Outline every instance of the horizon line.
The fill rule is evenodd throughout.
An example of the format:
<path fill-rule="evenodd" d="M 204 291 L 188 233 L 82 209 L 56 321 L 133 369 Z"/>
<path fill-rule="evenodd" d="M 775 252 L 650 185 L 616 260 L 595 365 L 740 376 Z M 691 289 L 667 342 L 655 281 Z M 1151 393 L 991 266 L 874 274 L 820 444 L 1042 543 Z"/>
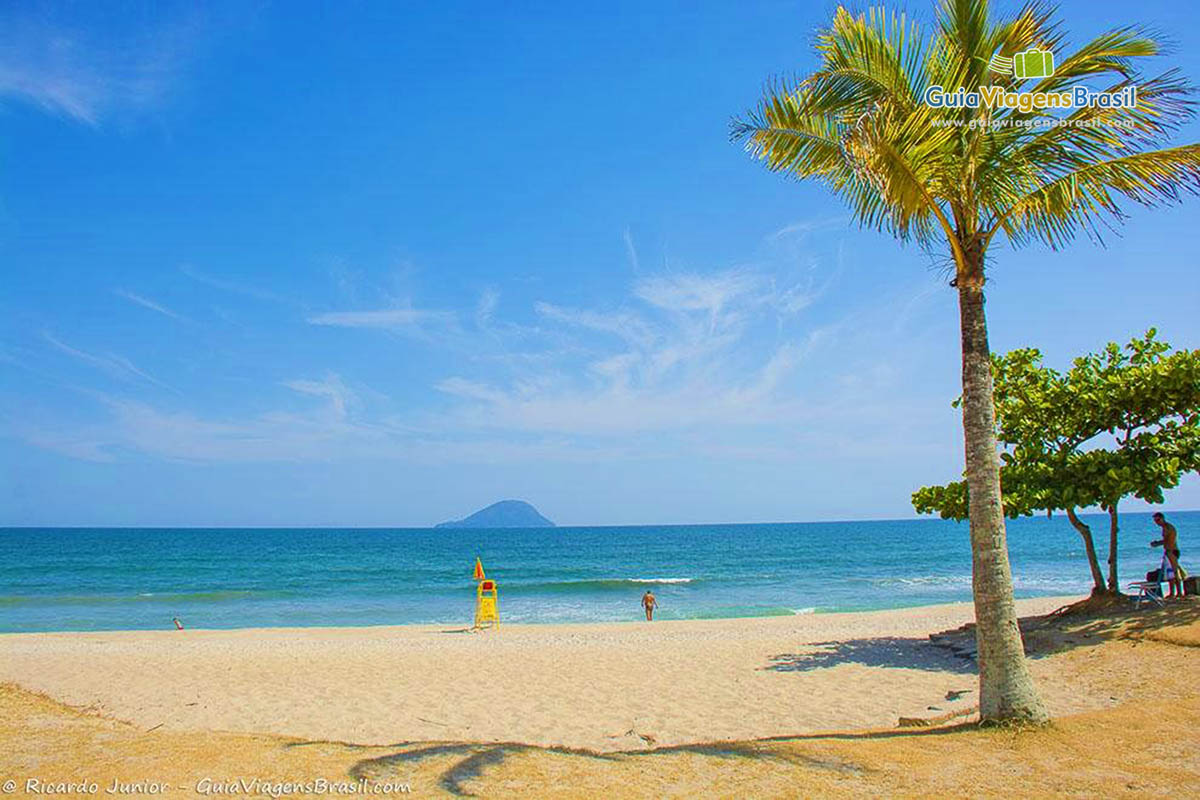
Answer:
<path fill-rule="evenodd" d="M 436 528 L 442 522 L 431 525 L 209 525 L 0 525 L 0 531 L 42 529 L 65 530 L 316 530 L 534 530 L 588 528 L 692 527 L 715 526 L 797 525 L 927 521 L 962 523 L 968 520 L 952 520 L 930 515 L 921 515 L 913 517 L 896 518 L 823 519 L 752 522 L 625 523 L 621 524 L 554 524 L 550 526 L 525 526 Z M 1200 513 L 1200 509 L 1166 508 L 1156 510 L 1165 513 Z M 1103 510 L 1079 512 L 1082 516 L 1107 515 Z M 1005 518 L 1006 523 L 1024 518 L 1040 518 L 1041 513 L 1014 518 Z M 1131 511 L 1122 513 L 1130 515 L 1152 515 L 1156 511 Z"/>

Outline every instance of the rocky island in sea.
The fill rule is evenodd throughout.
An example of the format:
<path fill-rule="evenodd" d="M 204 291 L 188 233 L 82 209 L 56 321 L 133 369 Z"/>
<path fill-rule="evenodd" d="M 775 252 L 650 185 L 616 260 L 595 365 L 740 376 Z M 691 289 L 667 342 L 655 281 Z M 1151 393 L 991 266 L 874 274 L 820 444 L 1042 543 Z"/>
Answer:
<path fill-rule="evenodd" d="M 555 527 L 555 523 L 543 516 L 528 502 L 517 500 L 504 500 L 493 504 L 463 519 L 439 523 L 435 528 L 516 528 Z"/>

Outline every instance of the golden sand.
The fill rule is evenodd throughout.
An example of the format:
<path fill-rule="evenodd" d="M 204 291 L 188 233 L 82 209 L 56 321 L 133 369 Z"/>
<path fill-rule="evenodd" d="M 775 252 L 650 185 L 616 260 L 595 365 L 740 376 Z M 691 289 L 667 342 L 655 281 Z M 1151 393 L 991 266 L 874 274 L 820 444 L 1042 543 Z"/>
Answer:
<path fill-rule="evenodd" d="M 1 637 L 0 679 L 147 728 L 265 733 L 368 744 L 418 740 L 511 741 L 606 751 L 841 729 L 892 726 L 900 716 L 923 715 L 931 704 L 949 712 L 975 703 L 973 665 L 926 641 L 929 633 L 967 623 L 973 613 L 969 603 L 880 612 L 644 623 L 509 626 L 479 633 L 437 626 L 163 631 L 11 635 Z M 1108 706 L 1107 698 L 1080 698 L 1070 686 L 1047 674 L 1044 688 L 1057 714 Z M 1061 605 L 1064 598 L 1021 601 L 1024 613 L 1046 612 Z"/>
<path fill-rule="evenodd" d="M 969 724 L 937 729 L 896 729 L 897 715 L 936 714 L 972 699 L 946 700 L 946 692 L 975 688 L 975 677 L 923 653 L 919 619 L 965 621 L 952 607 L 785 622 L 819 627 L 795 629 L 778 620 L 509 629 L 489 638 L 395 629 L 340 631 L 276 631 L 270 648 L 244 645 L 268 639 L 267 632 L 189 632 L 187 657 L 217 657 L 218 667 L 194 672 L 185 685 L 210 693 L 198 701 L 145 687 L 171 685 L 174 661 L 159 651 L 183 646 L 152 633 L 12 635 L 0 640 L 0 671 L 25 671 L 21 685 L 42 687 L 49 697 L 9 684 L 0 691 L 0 774 L 22 780 L 95 781 L 101 794 L 113 782 L 162 781 L 169 796 L 187 796 L 243 777 L 269 781 L 382 781 L 410 785 L 414 796 L 475 794 L 485 796 L 964 796 L 1112 796 L 1191 795 L 1200 783 L 1199 663 L 1200 603 L 1185 602 L 1132 617 L 1052 621 L 1027 633 L 1035 677 L 1058 717 L 1052 727 L 1032 731 L 980 730 Z M 388 683 L 451 685 L 461 673 L 419 675 L 410 663 L 427 639 L 444 660 L 459 652 L 442 641 L 465 642 L 508 664 L 494 695 L 513 708 L 520 704 L 506 694 L 520 684 L 529 712 L 497 724 L 494 736 L 403 735 L 367 746 L 320 741 L 347 737 L 276 735 L 297 719 L 335 731 L 368 710 L 363 697 L 384 698 L 374 708 L 401 732 L 436 707 L 469 709 L 452 724 L 464 726 L 490 717 L 472 709 L 485 696 L 446 689 L 446 696 L 388 694 Z M 742 664 L 740 713 L 719 689 L 686 696 L 709 699 L 701 711 L 679 710 L 637 692 L 632 647 L 669 662 L 650 667 L 675 670 L 677 682 L 728 680 L 731 661 Z M 834 724 L 842 733 L 807 733 L 795 720 L 825 720 L 818 708 L 838 710 L 852 720 L 878 715 L 879 725 Z M 582 688 L 574 700 L 561 687 L 604 671 L 573 673 L 606 651 L 610 682 Z M 162 718 L 172 699 L 220 706 L 192 715 Z M 372 666 L 374 693 L 329 693 L 338 681 L 359 686 Z M 268 733 L 230 733 L 221 720 L 250 720 Z M 546 637 L 569 636 L 574 644 L 547 651 Z M 782 662 L 769 658 L 780 638 L 790 643 Z M 287 703 L 326 711 L 326 723 L 309 710 L 298 715 Z M 731 737 L 713 731 L 750 729 L 759 724 L 767 729 Z M 643 727 L 616 731 L 631 712 Z M 573 739 L 601 741 L 602 747 L 563 746 Z M 362 643 L 366 635 L 383 635 L 377 647 Z M 786 688 L 777 694 L 766 687 L 773 681 Z M 627 680 L 633 699 L 620 694 Z"/>

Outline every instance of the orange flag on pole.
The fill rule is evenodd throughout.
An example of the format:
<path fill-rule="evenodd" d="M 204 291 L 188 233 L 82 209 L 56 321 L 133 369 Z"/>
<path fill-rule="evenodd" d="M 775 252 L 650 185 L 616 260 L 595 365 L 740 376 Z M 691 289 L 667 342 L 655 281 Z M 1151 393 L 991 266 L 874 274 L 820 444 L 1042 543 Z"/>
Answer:
<path fill-rule="evenodd" d="M 474 569 L 474 580 L 479 581 L 485 580 L 485 574 L 480 560 L 477 556 Z"/>

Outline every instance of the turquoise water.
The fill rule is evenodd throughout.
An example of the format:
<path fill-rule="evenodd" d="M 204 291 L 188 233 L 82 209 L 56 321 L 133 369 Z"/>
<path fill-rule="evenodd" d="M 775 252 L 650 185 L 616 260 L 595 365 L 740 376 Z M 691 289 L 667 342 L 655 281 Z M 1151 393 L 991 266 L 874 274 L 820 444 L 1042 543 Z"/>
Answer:
<path fill-rule="evenodd" d="M 890 608 L 970 600 L 970 565 L 967 526 L 938 520 L 506 530 L 336 529 L 0 529 L 0 632 L 169 628 L 177 615 L 190 628 L 428 623 L 461 624 L 472 619 L 474 592 L 471 571 L 477 554 L 499 586 L 503 622 L 576 622 L 638 619 L 641 592 L 651 587 L 659 599 L 661 618 L 714 618 Z M 1091 581 L 1079 538 L 1063 517 L 1021 519 L 1008 524 L 1017 597 L 1087 593 Z M 1161 552 L 1148 546 L 1159 533 L 1146 514 L 1122 517 L 1121 579 L 1124 584 L 1157 566 Z M 1185 567 L 1192 546 L 1200 546 L 1200 511 L 1168 515 L 1178 528 Z M 1088 517 L 1105 559 L 1108 517 Z"/>

